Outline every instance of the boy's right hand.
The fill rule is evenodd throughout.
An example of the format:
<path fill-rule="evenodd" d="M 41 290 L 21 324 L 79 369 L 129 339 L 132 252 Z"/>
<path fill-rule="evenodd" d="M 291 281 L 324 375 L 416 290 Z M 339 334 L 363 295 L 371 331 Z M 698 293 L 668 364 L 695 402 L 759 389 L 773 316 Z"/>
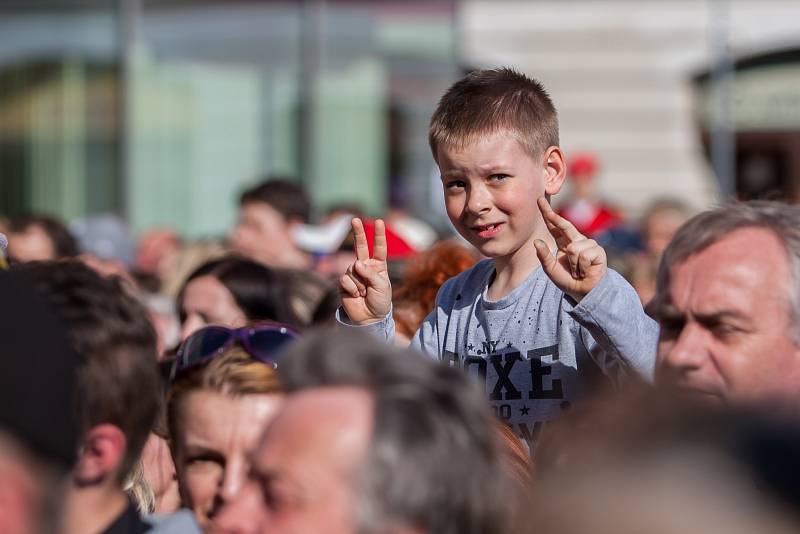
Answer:
<path fill-rule="evenodd" d="M 384 222 L 378 218 L 375 222 L 375 233 L 373 247 L 373 258 L 370 257 L 366 233 L 361 219 L 355 217 L 352 221 L 355 245 L 356 260 L 339 279 L 339 289 L 343 308 L 352 323 L 358 325 L 364 325 L 380 321 L 389 313 L 392 299 L 392 292 L 387 263 L 387 245 Z"/>

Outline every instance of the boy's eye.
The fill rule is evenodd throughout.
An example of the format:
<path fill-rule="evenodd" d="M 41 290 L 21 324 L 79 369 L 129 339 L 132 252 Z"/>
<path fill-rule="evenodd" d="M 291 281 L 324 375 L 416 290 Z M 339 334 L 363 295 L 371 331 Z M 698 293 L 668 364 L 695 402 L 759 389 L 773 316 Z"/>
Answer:
<path fill-rule="evenodd" d="M 494 174 L 489 177 L 490 180 L 495 181 L 502 181 L 509 177 L 505 174 L 497 173 L 499 174 Z"/>

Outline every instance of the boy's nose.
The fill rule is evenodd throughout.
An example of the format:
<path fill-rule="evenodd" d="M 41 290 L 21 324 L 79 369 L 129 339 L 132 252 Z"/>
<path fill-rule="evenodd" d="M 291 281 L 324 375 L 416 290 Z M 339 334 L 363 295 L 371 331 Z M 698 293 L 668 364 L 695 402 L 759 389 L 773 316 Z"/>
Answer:
<path fill-rule="evenodd" d="M 476 188 L 469 192 L 466 209 L 471 213 L 476 215 L 487 211 L 491 209 L 491 205 L 490 194 L 482 188 Z"/>

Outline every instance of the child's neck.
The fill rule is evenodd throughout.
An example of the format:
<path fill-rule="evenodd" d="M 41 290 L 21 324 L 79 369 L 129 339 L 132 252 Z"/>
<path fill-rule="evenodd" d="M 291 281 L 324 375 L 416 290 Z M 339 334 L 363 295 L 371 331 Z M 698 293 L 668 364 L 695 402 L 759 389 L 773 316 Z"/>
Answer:
<path fill-rule="evenodd" d="M 511 255 L 495 258 L 495 275 L 487 292 L 487 297 L 491 300 L 499 300 L 509 294 L 531 276 L 535 270 L 539 268 L 540 264 L 534 245 L 534 240 L 539 239 L 543 240 L 552 251 L 556 247 L 555 241 L 549 233 L 544 236 L 533 236 L 521 247 Z"/>

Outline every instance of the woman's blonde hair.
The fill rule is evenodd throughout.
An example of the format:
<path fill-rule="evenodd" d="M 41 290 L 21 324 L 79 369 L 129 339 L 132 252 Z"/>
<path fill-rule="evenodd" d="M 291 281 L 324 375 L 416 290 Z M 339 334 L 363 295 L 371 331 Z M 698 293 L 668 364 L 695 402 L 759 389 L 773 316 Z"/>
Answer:
<path fill-rule="evenodd" d="M 174 455 L 176 443 L 175 437 L 180 430 L 181 408 L 183 399 L 189 394 L 195 391 L 209 391 L 231 396 L 237 396 L 255 394 L 281 394 L 282 390 L 275 370 L 270 366 L 254 359 L 239 346 L 234 346 L 204 365 L 189 370 L 178 376 L 170 387 L 167 396 L 167 421 L 170 437 L 170 444 Z"/>
<path fill-rule="evenodd" d="M 123 488 L 135 505 L 141 515 L 148 515 L 155 512 L 156 500 L 155 495 L 150 485 L 144 475 L 144 467 L 141 459 L 134 464 L 124 483 Z"/>

